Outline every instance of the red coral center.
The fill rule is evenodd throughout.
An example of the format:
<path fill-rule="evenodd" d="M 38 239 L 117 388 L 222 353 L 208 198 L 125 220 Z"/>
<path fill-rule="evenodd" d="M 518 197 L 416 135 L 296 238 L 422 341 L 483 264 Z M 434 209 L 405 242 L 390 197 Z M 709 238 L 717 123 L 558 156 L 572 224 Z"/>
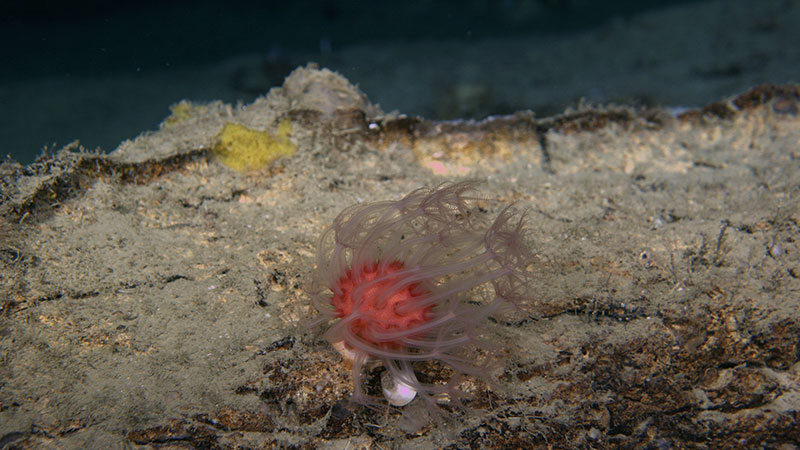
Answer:
<path fill-rule="evenodd" d="M 358 311 L 359 317 L 353 321 L 350 327 L 351 331 L 363 339 L 374 344 L 384 346 L 394 346 L 392 342 L 383 342 L 374 335 L 375 332 L 400 331 L 410 330 L 429 321 L 432 315 L 432 306 L 414 307 L 414 304 L 429 295 L 428 291 L 415 282 L 403 282 L 410 275 L 401 273 L 405 268 L 402 262 L 394 261 L 381 270 L 381 263 L 370 263 L 354 269 L 349 269 L 338 281 L 338 293 L 336 289 L 330 303 L 335 307 L 338 317 L 344 318 Z"/>

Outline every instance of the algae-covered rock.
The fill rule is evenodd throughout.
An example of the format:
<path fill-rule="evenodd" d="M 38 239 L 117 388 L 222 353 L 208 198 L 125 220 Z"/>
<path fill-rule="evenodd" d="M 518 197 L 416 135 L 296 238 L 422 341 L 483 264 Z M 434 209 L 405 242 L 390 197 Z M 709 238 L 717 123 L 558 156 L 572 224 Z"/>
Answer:
<path fill-rule="evenodd" d="M 203 110 L 181 106 L 173 112 L 184 119 L 127 142 L 110 154 L 89 153 L 76 145 L 26 166 L 0 162 L 0 445 L 28 448 L 161 448 L 165 445 L 200 448 L 332 448 L 352 445 L 391 448 L 490 448 L 788 448 L 800 440 L 800 355 L 798 351 L 800 271 L 798 187 L 800 183 L 800 87 L 764 85 L 732 99 L 681 115 L 630 108 L 589 108 L 542 119 L 523 113 L 475 122 L 381 116 L 357 88 L 338 74 L 309 66 L 295 70 L 282 86 L 248 105 L 207 104 Z M 386 411 L 350 406 L 353 383 L 340 355 L 306 327 L 313 316 L 309 292 L 320 235 L 343 209 L 355 203 L 397 199 L 421 186 L 435 186 L 463 173 L 486 181 L 482 199 L 468 212 L 442 211 L 452 221 L 497 214 L 504 204 L 514 202 L 531 224 L 526 240 L 537 256 L 526 273 L 535 285 L 518 308 L 498 317 L 482 339 L 500 344 L 495 386 L 470 377 L 460 387 L 466 408 L 431 426 L 419 401 Z M 447 368 L 427 360 L 411 365 L 417 376 L 435 384 L 451 377 Z M 380 395 L 381 368 L 365 364 L 364 385 L 369 395 Z M 290 155 L 270 177 L 242 175 Z"/>

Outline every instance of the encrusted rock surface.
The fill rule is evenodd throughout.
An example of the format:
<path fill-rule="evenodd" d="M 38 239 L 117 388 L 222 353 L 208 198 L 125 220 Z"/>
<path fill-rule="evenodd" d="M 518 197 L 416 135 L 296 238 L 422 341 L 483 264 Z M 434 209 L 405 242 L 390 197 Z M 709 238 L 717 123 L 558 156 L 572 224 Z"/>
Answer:
<path fill-rule="evenodd" d="M 540 119 L 527 112 L 475 122 L 435 122 L 380 111 L 354 86 L 335 73 L 311 66 L 295 70 L 286 83 L 248 106 L 194 105 L 181 116 L 103 156 L 69 148 L 24 167 L 7 161 L 0 168 L 0 296 L 3 300 L 0 336 L 0 443 L 18 448 L 65 447 L 222 448 L 788 448 L 800 441 L 800 131 L 798 86 L 759 86 L 734 98 L 677 116 L 661 110 L 591 108 Z M 451 411 L 443 423 L 427 424 L 417 403 L 390 412 L 349 405 L 350 380 L 338 354 L 304 324 L 312 315 L 304 285 L 313 268 L 317 237 L 343 207 L 361 201 L 397 198 L 415 188 L 463 177 L 483 178 L 485 195 L 528 208 L 539 283 L 524 312 L 495 319 L 489 338 L 503 343 L 503 360 L 491 383 L 469 381 L 469 411 Z M 285 119 L 291 120 L 295 154 L 260 172 L 243 174 L 227 169 L 212 157 L 213 136 L 228 121 L 271 132 Z M 417 370 L 432 382 L 440 378 L 441 367 L 423 363 Z M 374 368 L 368 376 L 377 393 L 381 369 Z M 488 201 L 485 207 L 491 213 L 503 205 Z"/>

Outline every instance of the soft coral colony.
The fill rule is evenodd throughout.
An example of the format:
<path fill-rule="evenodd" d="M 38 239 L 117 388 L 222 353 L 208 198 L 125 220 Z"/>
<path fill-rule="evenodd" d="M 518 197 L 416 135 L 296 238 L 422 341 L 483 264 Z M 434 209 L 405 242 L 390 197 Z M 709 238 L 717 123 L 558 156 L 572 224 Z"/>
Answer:
<path fill-rule="evenodd" d="M 487 318 L 507 306 L 518 305 L 528 294 L 530 264 L 533 256 L 525 242 L 524 214 L 517 213 L 509 206 L 504 208 L 492 222 L 477 205 L 477 198 L 467 195 L 475 189 L 476 180 L 442 185 L 434 189 L 420 188 L 399 200 L 354 205 L 341 212 L 320 239 L 312 300 L 320 315 L 312 325 L 328 324 L 325 336 L 352 366 L 355 402 L 370 404 L 377 400 L 366 394 L 362 374 L 369 362 L 381 363 L 386 369 L 382 391 L 390 404 L 399 406 L 409 403 L 417 394 L 430 405 L 441 403 L 460 405 L 461 392 L 457 389 L 466 374 L 485 378 L 491 358 L 486 357 L 493 345 L 482 333 L 481 328 Z M 453 376 L 446 382 L 421 382 L 414 368 L 427 361 L 437 361 L 450 367 Z"/>

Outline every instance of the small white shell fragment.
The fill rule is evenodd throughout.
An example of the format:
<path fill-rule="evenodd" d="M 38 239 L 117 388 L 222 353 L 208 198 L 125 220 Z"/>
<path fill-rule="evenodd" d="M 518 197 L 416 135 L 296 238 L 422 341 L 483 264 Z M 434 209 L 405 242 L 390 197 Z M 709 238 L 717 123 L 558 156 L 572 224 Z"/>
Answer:
<path fill-rule="evenodd" d="M 416 397 L 416 390 L 411 386 L 401 381 L 396 380 L 391 376 L 389 372 L 385 372 L 381 378 L 381 383 L 384 396 L 391 405 L 396 406 L 404 406 L 411 402 Z"/>

